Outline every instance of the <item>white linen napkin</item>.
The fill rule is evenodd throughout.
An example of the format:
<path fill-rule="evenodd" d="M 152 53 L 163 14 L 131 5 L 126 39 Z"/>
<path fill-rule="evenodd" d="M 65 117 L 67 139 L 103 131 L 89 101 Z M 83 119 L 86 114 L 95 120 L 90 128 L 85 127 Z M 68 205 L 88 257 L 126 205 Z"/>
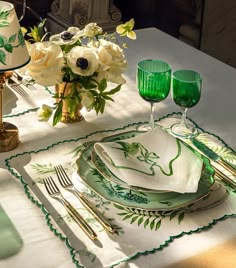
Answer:
<path fill-rule="evenodd" d="M 129 185 L 142 187 L 149 189 L 174 191 L 182 193 L 191 192 L 196 192 L 198 188 L 198 184 L 200 179 L 203 165 L 203 160 L 193 152 L 179 140 L 169 134 L 165 131 L 158 127 L 148 132 L 140 134 L 132 138 L 111 142 L 97 142 L 94 146 L 95 151 L 111 172 Z"/>

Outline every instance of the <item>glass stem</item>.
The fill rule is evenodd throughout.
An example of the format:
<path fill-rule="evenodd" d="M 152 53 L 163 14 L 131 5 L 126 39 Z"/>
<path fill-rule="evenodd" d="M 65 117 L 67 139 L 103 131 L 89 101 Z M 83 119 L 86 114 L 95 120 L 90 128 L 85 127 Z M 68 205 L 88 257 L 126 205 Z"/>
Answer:
<path fill-rule="evenodd" d="M 182 108 L 183 112 L 182 110 L 181 124 L 182 125 L 184 125 L 187 129 L 188 127 L 186 119 L 187 109 L 187 108 Z"/>
<path fill-rule="evenodd" d="M 150 119 L 149 124 L 152 130 L 153 129 L 155 128 L 154 113 L 154 102 L 150 102 L 151 111 L 150 112 Z"/>
<path fill-rule="evenodd" d="M 19 20 L 19 22 L 25 17 L 27 5 L 27 0 L 23 0 L 22 3 L 23 7 L 22 8 L 22 14 Z"/>

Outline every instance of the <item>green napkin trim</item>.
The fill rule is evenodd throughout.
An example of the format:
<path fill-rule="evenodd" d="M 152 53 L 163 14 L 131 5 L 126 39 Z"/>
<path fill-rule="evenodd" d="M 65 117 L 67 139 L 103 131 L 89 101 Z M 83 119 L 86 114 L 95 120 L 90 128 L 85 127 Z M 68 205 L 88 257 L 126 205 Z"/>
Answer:
<path fill-rule="evenodd" d="M 173 168 L 172 166 L 175 160 L 180 156 L 181 152 L 181 147 L 180 142 L 177 138 L 176 140 L 177 146 L 177 152 L 176 156 L 172 159 L 170 161 L 168 165 L 169 167 L 169 171 L 165 171 L 161 165 L 157 164 L 155 160 L 161 158 L 154 152 L 150 152 L 140 143 L 131 143 L 131 144 L 127 142 L 114 142 L 116 143 L 122 147 L 123 148 L 113 147 L 112 146 L 113 149 L 122 150 L 124 153 L 125 158 L 129 156 L 130 155 L 134 156 L 137 155 L 136 157 L 140 162 L 144 162 L 148 165 L 150 165 L 149 169 L 150 173 L 144 172 L 146 171 L 136 169 L 126 166 L 119 166 L 115 164 L 113 160 L 109 158 L 112 165 L 117 168 L 120 169 L 128 169 L 133 170 L 140 173 L 151 176 L 154 176 L 156 173 L 154 167 L 158 167 L 163 174 L 167 176 L 169 176 L 173 175 Z"/>

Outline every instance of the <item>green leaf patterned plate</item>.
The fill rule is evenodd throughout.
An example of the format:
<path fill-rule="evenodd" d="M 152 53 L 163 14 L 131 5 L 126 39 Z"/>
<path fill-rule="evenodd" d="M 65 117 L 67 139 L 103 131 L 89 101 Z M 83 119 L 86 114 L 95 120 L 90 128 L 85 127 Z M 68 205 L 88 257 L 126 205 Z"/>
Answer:
<path fill-rule="evenodd" d="M 210 164 L 208 158 L 202 157 L 205 167 L 202 173 L 202 176 L 199 182 L 199 187 L 197 193 L 187 193 L 183 194 L 175 192 L 167 192 L 153 193 L 131 190 L 133 189 L 128 189 L 105 178 L 97 169 L 92 160 L 91 155 L 94 143 L 90 143 L 77 160 L 78 174 L 87 186 L 100 196 L 116 204 L 126 207 L 150 211 L 173 210 L 194 203 L 209 194 L 211 188 L 214 183 L 214 179 L 213 177 L 214 171 Z M 113 141 L 116 139 L 124 139 L 138 134 L 135 130 L 130 132 L 123 133 L 113 136 L 107 137 L 105 141 Z"/>

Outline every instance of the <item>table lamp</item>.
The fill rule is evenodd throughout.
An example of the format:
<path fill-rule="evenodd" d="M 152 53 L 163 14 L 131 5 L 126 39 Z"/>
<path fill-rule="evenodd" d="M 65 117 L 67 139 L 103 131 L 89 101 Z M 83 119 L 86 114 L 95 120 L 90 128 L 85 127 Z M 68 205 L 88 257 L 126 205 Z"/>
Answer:
<path fill-rule="evenodd" d="M 20 68 L 27 64 L 30 60 L 30 58 L 20 26 L 15 10 L 14 5 L 8 2 L 0 1 L 0 153 L 12 150 L 17 146 L 19 142 L 19 138 L 18 129 L 15 125 L 7 122 L 3 122 L 3 91 L 6 80 L 10 71 Z"/>

